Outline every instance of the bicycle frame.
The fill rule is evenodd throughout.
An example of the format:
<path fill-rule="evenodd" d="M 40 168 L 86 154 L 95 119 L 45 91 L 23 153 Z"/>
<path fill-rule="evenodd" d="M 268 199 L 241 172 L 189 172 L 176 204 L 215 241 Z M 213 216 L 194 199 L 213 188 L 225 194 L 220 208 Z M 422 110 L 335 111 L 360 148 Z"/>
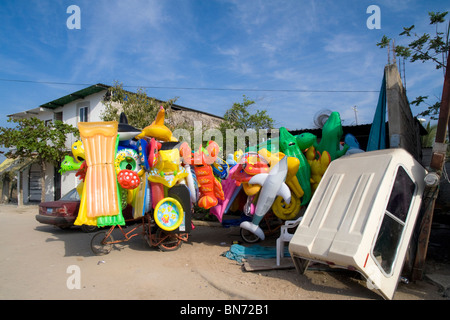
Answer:
<path fill-rule="evenodd" d="M 100 242 L 101 246 L 110 247 L 106 253 L 108 253 L 111 249 L 112 245 L 128 241 L 140 234 L 142 235 L 150 247 L 154 247 L 158 246 L 164 250 L 175 250 L 181 245 L 181 241 L 188 241 L 188 233 L 167 232 L 159 228 L 151 219 L 150 214 L 142 217 L 141 223 L 126 233 L 120 224 L 111 226 L 107 232 L 100 232 L 95 235 L 94 236 L 91 241 L 91 248 L 94 253 L 98 254 L 98 250 L 94 249 L 94 238 L 98 235 L 105 233 L 105 235 Z M 115 241 L 112 234 L 117 227 L 122 234 L 123 238 Z M 171 246 L 171 239 L 176 239 L 175 246 Z M 152 232 L 152 227 L 156 226 L 157 228 L 156 232 Z M 136 232 L 136 230 L 142 226 L 142 232 Z M 105 252 L 100 253 L 105 255 Z"/>

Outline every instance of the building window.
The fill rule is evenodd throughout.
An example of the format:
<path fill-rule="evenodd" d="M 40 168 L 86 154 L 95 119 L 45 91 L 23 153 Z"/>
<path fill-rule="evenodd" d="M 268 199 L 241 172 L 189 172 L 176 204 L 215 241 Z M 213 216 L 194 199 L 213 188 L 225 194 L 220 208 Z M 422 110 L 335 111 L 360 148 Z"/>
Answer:
<path fill-rule="evenodd" d="M 88 114 L 89 108 L 87 107 L 81 107 L 79 111 L 79 122 L 88 122 Z"/>
<path fill-rule="evenodd" d="M 78 114 L 78 122 L 88 122 L 89 120 L 89 102 L 83 102 L 77 104 Z"/>
<path fill-rule="evenodd" d="M 392 268 L 394 264 L 405 226 L 415 190 L 415 185 L 405 170 L 401 167 L 399 167 L 391 193 L 374 247 L 372 252 L 382 270 L 388 275 L 392 272 Z"/>
<path fill-rule="evenodd" d="M 54 115 L 54 120 L 59 121 L 63 121 L 63 113 L 61 112 L 56 112 Z"/>

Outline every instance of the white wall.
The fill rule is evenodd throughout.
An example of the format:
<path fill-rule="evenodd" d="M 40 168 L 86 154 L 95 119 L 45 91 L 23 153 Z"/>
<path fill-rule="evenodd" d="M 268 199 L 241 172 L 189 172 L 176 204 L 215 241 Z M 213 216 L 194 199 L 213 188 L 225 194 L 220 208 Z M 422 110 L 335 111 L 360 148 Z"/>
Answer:
<path fill-rule="evenodd" d="M 89 104 L 89 111 L 88 118 L 89 122 L 101 121 L 101 114 L 105 108 L 105 106 L 102 102 L 106 90 L 91 95 L 83 99 L 79 99 L 68 104 L 61 108 L 57 108 L 56 112 L 63 111 L 63 121 L 66 123 L 78 127 L 79 117 L 78 111 L 80 106 L 84 106 Z M 61 179 L 61 197 L 77 186 L 80 182 L 79 178 L 75 176 L 75 171 L 63 173 Z M 66 141 L 66 147 L 70 150 L 72 145 L 77 139 L 73 135 L 69 135 Z"/>
<path fill-rule="evenodd" d="M 78 111 L 80 106 L 89 106 L 88 120 L 91 122 L 96 121 L 101 121 L 101 114 L 105 108 L 104 104 L 102 102 L 106 90 L 99 92 L 91 95 L 83 99 L 76 100 L 62 107 L 57 108 L 53 110 L 42 109 L 36 108 L 30 112 L 19 115 L 28 118 L 35 117 L 43 121 L 50 120 L 54 120 L 54 113 L 62 112 L 63 122 L 77 127 L 79 119 Z M 61 175 L 61 196 L 62 196 L 78 185 L 81 181 L 75 175 L 75 171 L 71 172 L 68 172 Z M 54 166 L 48 162 L 46 172 L 45 185 L 46 201 L 54 201 Z M 28 199 L 29 168 L 23 171 L 23 197 L 24 203 L 27 203 Z M 66 142 L 66 148 L 70 151 L 72 145 L 77 139 L 72 135 L 68 135 Z"/>
<path fill-rule="evenodd" d="M 62 107 L 54 110 L 57 112 L 63 112 L 63 122 L 71 125 L 77 127 L 79 119 L 79 107 L 89 105 L 89 113 L 88 118 L 89 122 L 101 121 L 101 114 L 105 108 L 105 106 L 102 102 L 106 90 L 93 94 L 89 96 L 84 99 L 79 99 L 72 102 Z M 69 135 L 66 142 L 67 149 L 71 149 L 72 144 L 77 140 L 72 136 L 74 135 Z"/>

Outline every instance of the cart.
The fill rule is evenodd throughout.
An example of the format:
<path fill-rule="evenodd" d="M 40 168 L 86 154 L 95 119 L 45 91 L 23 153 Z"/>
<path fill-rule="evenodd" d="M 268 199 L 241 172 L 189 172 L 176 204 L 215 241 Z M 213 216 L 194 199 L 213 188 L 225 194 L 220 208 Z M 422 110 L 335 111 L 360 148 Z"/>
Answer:
<path fill-rule="evenodd" d="M 94 254 L 99 255 L 104 255 L 109 254 L 115 244 L 126 242 L 139 235 L 142 235 L 150 247 L 159 247 L 160 250 L 165 251 L 172 251 L 176 250 L 181 246 L 182 242 L 186 242 L 188 239 L 188 232 L 170 231 L 164 230 L 157 226 L 151 218 L 149 214 L 145 214 L 141 219 L 137 226 L 126 232 L 122 226 L 118 225 L 111 226 L 108 231 L 101 231 L 95 234 L 91 240 L 90 246 Z M 122 235 L 122 239 L 115 240 L 112 234 L 115 229 L 119 229 Z"/>
<path fill-rule="evenodd" d="M 158 247 L 162 251 L 173 251 L 178 249 L 182 243 L 188 240 L 190 225 L 189 215 L 185 215 L 182 205 L 175 199 L 170 197 L 166 197 L 157 204 L 154 211 L 145 213 L 142 217 L 135 220 L 138 225 L 127 232 L 119 225 L 112 225 L 108 231 L 101 231 L 95 234 L 91 240 L 91 250 L 97 255 L 104 255 L 109 253 L 112 249 L 114 244 L 126 242 L 139 235 L 142 235 L 150 247 Z M 112 233 L 118 228 L 122 235 L 121 239 L 115 240 Z"/>

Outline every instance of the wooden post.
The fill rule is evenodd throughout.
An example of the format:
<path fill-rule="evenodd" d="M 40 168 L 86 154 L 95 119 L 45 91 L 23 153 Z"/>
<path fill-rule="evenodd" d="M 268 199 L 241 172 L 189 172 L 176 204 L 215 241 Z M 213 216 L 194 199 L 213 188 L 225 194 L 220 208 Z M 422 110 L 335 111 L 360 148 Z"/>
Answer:
<path fill-rule="evenodd" d="M 443 167 L 445 164 L 445 160 L 447 145 L 445 142 L 447 128 L 449 124 L 450 108 L 450 55 L 448 55 L 447 64 L 442 95 L 440 110 L 432 156 L 430 163 L 431 172 L 437 175 L 438 179 L 437 185 L 428 187 L 426 189 L 424 197 L 424 205 L 425 211 L 421 223 L 417 250 L 412 273 L 412 280 L 422 280 L 427 251 L 433 216 L 435 201 L 439 191 L 439 181 L 442 174 Z"/>

